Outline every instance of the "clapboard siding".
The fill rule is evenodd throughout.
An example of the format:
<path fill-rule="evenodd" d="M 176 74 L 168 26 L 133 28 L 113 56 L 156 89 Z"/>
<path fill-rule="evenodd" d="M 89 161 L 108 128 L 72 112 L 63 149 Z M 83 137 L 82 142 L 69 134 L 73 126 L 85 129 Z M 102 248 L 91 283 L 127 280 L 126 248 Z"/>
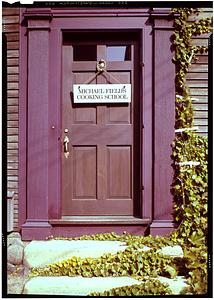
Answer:
<path fill-rule="evenodd" d="M 190 17 L 189 18 L 189 22 L 192 22 L 200 20 L 202 18 L 208 18 L 212 15 L 213 9 L 211 8 L 205 8 L 201 9 L 202 13 L 197 14 L 199 15 L 194 15 Z"/>
<path fill-rule="evenodd" d="M 208 53 L 203 54 L 199 54 L 196 56 L 196 60 L 193 60 L 186 77 L 187 81 L 187 85 L 189 86 L 190 90 L 191 97 L 193 97 L 196 101 L 193 102 L 194 114 L 194 126 L 197 126 L 199 129 L 199 133 L 207 137 L 208 131 Z M 194 36 L 192 39 L 192 45 L 208 46 L 208 39 L 211 33 L 209 33 L 198 36 Z M 196 21 L 202 18 L 212 17 L 213 13 L 213 8 L 203 8 L 198 16 L 192 16 L 188 21 L 192 22 Z"/>
<path fill-rule="evenodd" d="M 189 69 L 189 72 L 194 73 L 207 73 L 208 71 L 208 64 L 200 64 L 192 63 Z M 193 73 L 192 78 L 194 78 L 194 74 Z"/>
<path fill-rule="evenodd" d="M 19 72 L 19 67 L 17 66 L 8 66 L 7 69 L 8 74 L 18 74 Z"/>
<path fill-rule="evenodd" d="M 4 22 L 2 23 L 7 24 L 12 24 L 17 23 L 18 25 L 19 21 L 19 15 L 15 15 L 11 16 L 11 15 L 8 16 L 4 15 Z"/>
<path fill-rule="evenodd" d="M 7 42 L 13 41 L 11 42 L 19 41 L 19 33 L 7 33 Z"/>
<path fill-rule="evenodd" d="M 188 79 L 192 80 L 190 79 L 195 80 L 207 80 L 208 82 L 208 72 L 189 72 L 186 77 L 187 81 Z"/>
<path fill-rule="evenodd" d="M 18 34 L 19 30 L 19 24 L 4 24 L 4 17 L 3 20 L 3 31 L 5 32 L 9 32 L 13 33 L 17 32 Z"/>
<path fill-rule="evenodd" d="M 208 81 L 207 79 L 203 80 L 205 79 L 201 79 L 201 80 L 197 78 L 198 79 L 194 78 L 190 78 L 192 79 L 187 80 L 187 83 L 189 87 L 195 88 L 199 87 L 200 88 L 206 86 L 204 85 L 208 85 Z"/>
<path fill-rule="evenodd" d="M 19 8 L 14 7 L 12 8 L 13 7 L 9 8 L 3 7 L 2 9 L 2 13 L 3 17 L 10 16 L 18 16 L 19 14 Z"/>
<path fill-rule="evenodd" d="M 18 121 L 11 121 L 7 120 L 7 128 L 18 128 L 18 123 L 19 125 Z"/>
<path fill-rule="evenodd" d="M 8 114 L 7 116 L 7 120 L 10 121 L 18 121 L 18 114 Z"/>
<path fill-rule="evenodd" d="M 11 41 L 7 43 L 7 49 L 9 50 L 13 50 L 18 48 L 19 46 L 19 42 L 17 41 Z"/>
<path fill-rule="evenodd" d="M 7 58 L 19 58 L 19 50 L 8 50 L 7 53 Z"/>
<path fill-rule="evenodd" d="M 192 16 L 189 18 L 189 22 L 192 22 L 197 21 L 201 19 L 201 14 L 197 15 L 199 16 Z M 209 18 L 211 13 L 211 11 L 206 11 L 208 12 L 203 12 L 203 18 Z"/>
<path fill-rule="evenodd" d="M 15 191 L 14 214 L 14 226 L 16 230 L 18 227 L 18 161 L 18 108 L 19 86 L 18 82 L 19 68 L 19 8 L 2 8 L 2 31 L 6 34 L 7 48 L 7 187 L 8 191 Z"/>
<path fill-rule="evenodd" d="M 7 105 L 9 106 L 13 105 L 11 106 L 17 105 L 18 98 L 8 98 Z"/>

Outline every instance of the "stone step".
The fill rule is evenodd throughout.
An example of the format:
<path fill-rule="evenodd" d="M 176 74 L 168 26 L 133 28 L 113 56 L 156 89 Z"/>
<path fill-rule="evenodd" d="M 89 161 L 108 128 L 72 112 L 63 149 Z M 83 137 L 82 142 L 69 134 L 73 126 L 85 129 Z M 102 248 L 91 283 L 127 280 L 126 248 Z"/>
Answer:
<path fill-rule="evenodd" d="M 171 290 L 173 295 L 179 295 L 184 288 L 188 287 L 188 286 L 187 282 L 184 276 L 178 276 L 174 278 L 173 279 L 161 276 L 157 276 L 159 277 L 157 278 L 161 283 L 165 283 L 169 285 L 169 287 Z"/>
<path fill-rule="evenodd" d="M 141 284 L 141 281 L 130 277 L 125 276 L 121 277 L 97 277 L 87 278 L 79 276 L 75 277 L 61 276 L 57 277 L 49 277 L 40 276 L 29 279 L 24 287 L 23 294 L 34 295 L 59 295 L 82 296 L 86 296 L 93 292 L 103 292 L 109 290 L 113 288 L 125 286 L 130 286 L 136 284 Z M 173 295 L 179 295 L 180 293 L 187 285 L 185 278 L 181 276 L 171 279 L 164 277 L 156 277 L 160 282 L 169 284 L 169 288 L 171 289 Z"/>
<path fill-rule="evenodd" d="M 130 277 L 99 277 L 85 278 L 80 276 L 76 277 L 61 276 L 57 277 L 47 277 L 39 276 L 31 279 L 26 283 L 24 289 L 23 294 L 34 295 L 59 295 L 82 296 L 86 296 L 92 292 L 103 292 L 110 289 L 118 287 L 132 285 L 136 284 L 140 284 L 140 281 L 134 279 Z"/>
<path fill-rule="evenodd" d="M 49 264 L 54 263 L 76 256 L 83 258 L 89 257 L 96 258 L 101 256 L 107 253 L 115 254 L 120 251 L 123 251 L 127 248 L 126 243 L 118 241 L 107 241 L 85 240 L 75 240 L 71 241 L 65 240 L 50 240 L 48 241 L 32 241 L 25 247 L 24 252 L 24 257 L 23 261 L 25 266 L 28 268 L 39 267 L 43 267 Z"/>
<path fill-rule="evenodd" d="M 72 257 L 73 256 L 77 256 L 81 258 L 91 257 L 92 258 L 97 258 L 107 253 L 115 254 L 120 251 L 124 251 L 127 247 L 126 242 L 114 241 L 109 241 L 87 240 L 51 240 L 47 241 L 32 241 L 25 247 L 24 252 L 24 258 L 23 260 L 24 264 L 27 268 L 40 267 L 44 267 L 49 264 L 58 262 Z M 178 246 L 169 246 L 163 247 L 156 252 L 167 255 L 174 257 L 183 257 L 183 251 L 181 247 L 177 245 Z M 144 247 L 138 251 L 148 251 L 152 249 L 152 248 L 144 246 Z"/>

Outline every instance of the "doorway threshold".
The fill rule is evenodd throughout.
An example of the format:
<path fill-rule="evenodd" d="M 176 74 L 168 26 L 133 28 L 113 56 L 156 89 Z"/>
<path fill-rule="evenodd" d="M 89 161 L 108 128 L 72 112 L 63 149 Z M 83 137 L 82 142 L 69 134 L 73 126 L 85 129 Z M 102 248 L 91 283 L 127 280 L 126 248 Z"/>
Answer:
<path fill-rule="evenodd" d="M 98 225 L 109 225 L 107 224 L 115 225 L 119 225 L 123 224 L 130 225 L 145 225 L 150 223 L 152 221 L 148 218 L 143 219 L 130 216 L 64 216 L 60 219 L 51 219 L 50 218 L 49 223 L 53 225 L 77 225 L 81 224 Z"/>

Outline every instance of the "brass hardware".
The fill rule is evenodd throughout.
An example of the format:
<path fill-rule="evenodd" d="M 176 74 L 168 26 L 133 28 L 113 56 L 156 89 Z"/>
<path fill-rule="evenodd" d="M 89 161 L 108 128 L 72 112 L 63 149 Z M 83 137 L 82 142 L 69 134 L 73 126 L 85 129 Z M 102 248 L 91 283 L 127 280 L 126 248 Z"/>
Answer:
<path fill-rule="evenodd" d="M 63 141 L 64 151 L 65 158 L 68 158 L 70 153 L 69 152 L 68 145 L 69 141 L 69 137 L 67 136 L 65 136 Z"/>
<path fill-rule="evenodd" d="M 97 64 L 97 70 L 98 72 L 102 72 L 106 71 L 106 61 L 103 59 L 102 59 L 98 61 Z"/>
<path fill-rule="evenodd" d="M 55 129 L 55 126 L 54 125 L 50 128 Z"/>
<path fill-rule="evenodd" d="M 63 130 L 65 131 L 63 132 L 68 133 L 68 129 L 67 128 Z"/>

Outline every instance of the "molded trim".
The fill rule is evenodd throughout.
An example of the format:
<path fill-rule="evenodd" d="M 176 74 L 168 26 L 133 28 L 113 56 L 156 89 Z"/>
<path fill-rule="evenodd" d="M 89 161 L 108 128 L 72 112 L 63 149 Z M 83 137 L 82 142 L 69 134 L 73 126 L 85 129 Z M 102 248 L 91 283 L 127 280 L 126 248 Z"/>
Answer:
<path fill-rule="evenodd" d="M 174 231 L 178 226 L 178 224 L 170 220 L 153 220 L 153 221 L 150 226 L 150 234 L 153 235 L 167 235 Z"/>
<path fill-rule="evenodd" d="M 139 224 L 148 224 L 150 223 L 150 219 L 143 219 L 137 218 L 130 216 L 115 216 L 117 217 L 111 216 L 83 216 L 85 217 L 79 216 L 65 216 L 60 219 L 53 219 L 48 221 L 52 224 L 63 224 L 67 225 L 69 224 L 73 225 L 78 224 L 86 224 L 90 225 L 99 224 L 105 225 L 105 224 L 109 225 L 110 224 L 115 225 L 124 224 L 128 225 Z"/>

